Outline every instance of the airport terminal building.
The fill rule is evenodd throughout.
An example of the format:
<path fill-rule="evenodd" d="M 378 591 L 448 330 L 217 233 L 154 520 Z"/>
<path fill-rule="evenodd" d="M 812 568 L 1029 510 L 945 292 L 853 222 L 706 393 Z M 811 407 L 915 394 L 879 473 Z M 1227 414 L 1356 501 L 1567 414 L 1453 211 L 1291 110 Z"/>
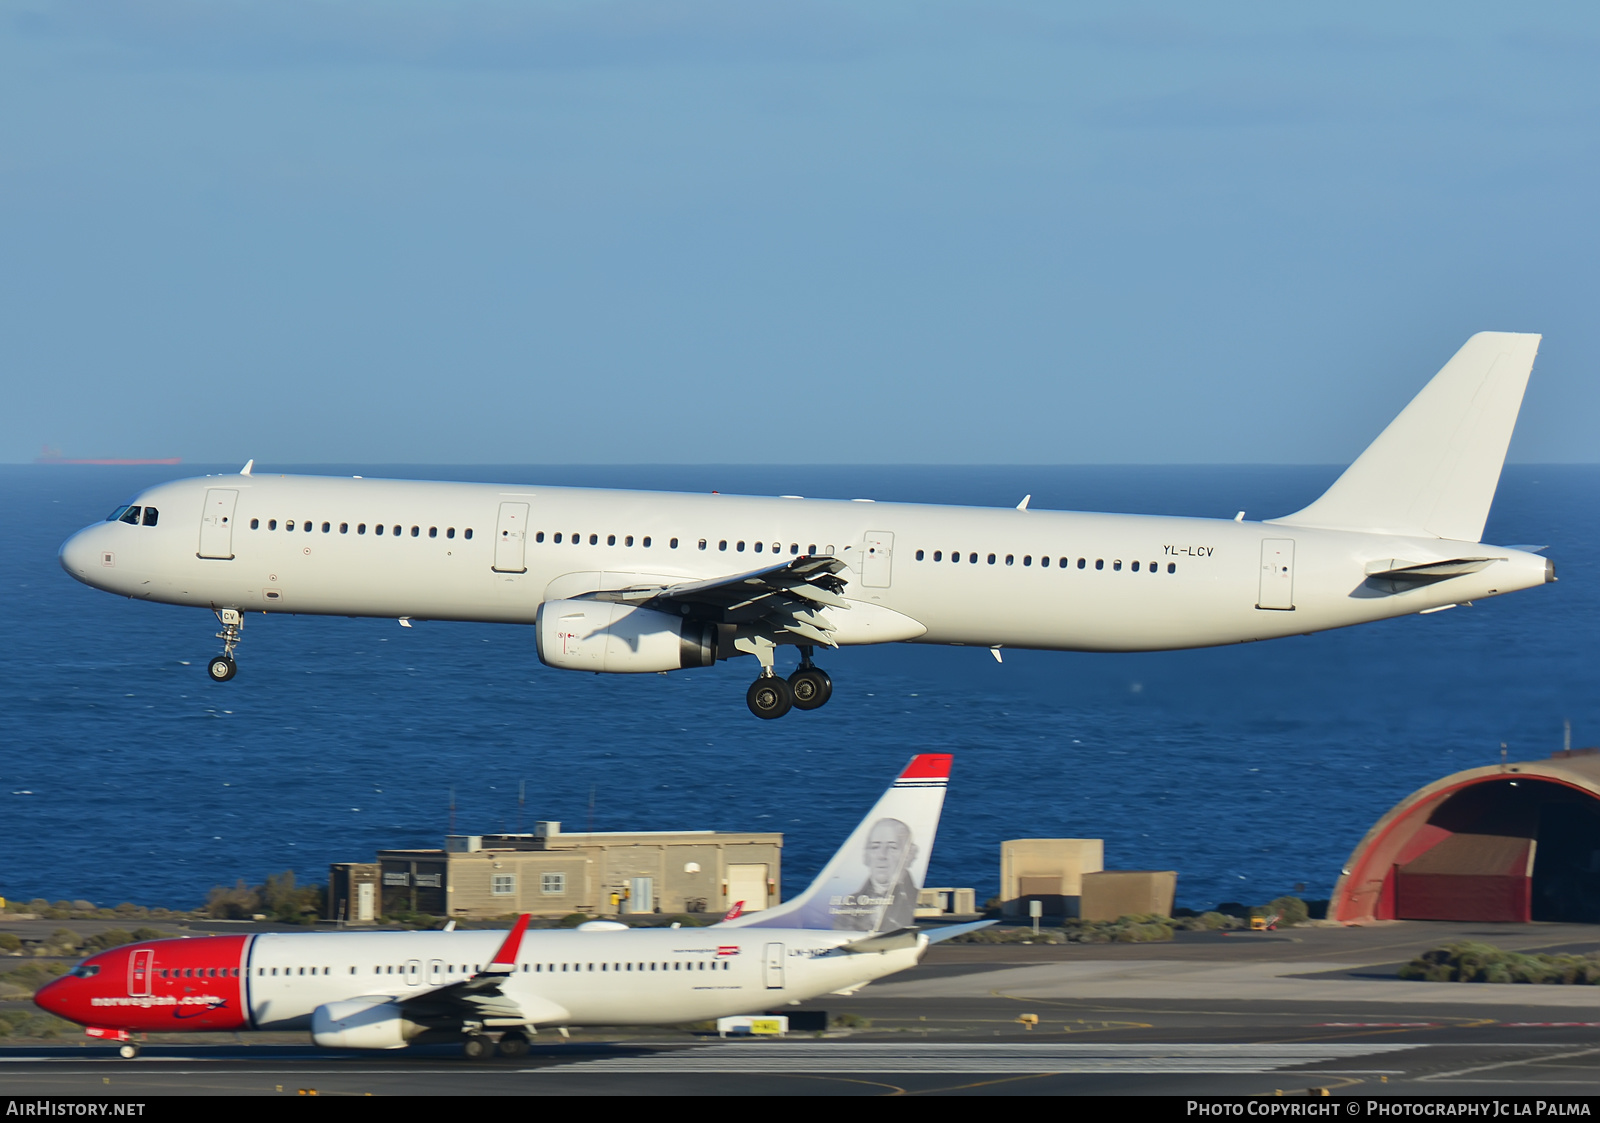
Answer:
<path fill-rule="evenodd" d="M 489 918 L 524 912 L 547 916 L 649 913 L 723 913 L 741 900 L 746 911 L 760 910 L 780 900 L 782 833 L 697 831 L 565 833 L 558 822 L 539 822 L 532 834 L 449 836 L 443 849 L 380 850 L 374 863 L 338 863 L 330 868 L 327 920 L 360 924 L 400 910 L 463 918 Z"/>

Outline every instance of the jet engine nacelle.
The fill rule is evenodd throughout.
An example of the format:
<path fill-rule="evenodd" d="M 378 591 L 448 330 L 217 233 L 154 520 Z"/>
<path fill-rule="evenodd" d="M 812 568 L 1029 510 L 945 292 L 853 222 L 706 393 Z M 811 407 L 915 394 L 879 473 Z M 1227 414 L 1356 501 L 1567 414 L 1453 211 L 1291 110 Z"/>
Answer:
<path fill-rule="evenodd" d="M 333 1048 L 372 1049 L 393 1049 L 405 1047 L 411 1039 L 423 1033 L 426 1028 L 405 1018 L 398 1004 L 391 1000 L 366 998 L 332 1002 L 316 1008 L 312 1015 L 312 1038 L 318 1046 Z"/>
<path fill-rule="evenodd" d="M 643 673 L 712 666 L 716 661 L 718 636 L 715 624 L 689 620 L 659 611 L 611 602 L 582 599 L 547 601 L 539 607 L 536 624 L 538 658 L 553 668 L 612 673 Z"/>

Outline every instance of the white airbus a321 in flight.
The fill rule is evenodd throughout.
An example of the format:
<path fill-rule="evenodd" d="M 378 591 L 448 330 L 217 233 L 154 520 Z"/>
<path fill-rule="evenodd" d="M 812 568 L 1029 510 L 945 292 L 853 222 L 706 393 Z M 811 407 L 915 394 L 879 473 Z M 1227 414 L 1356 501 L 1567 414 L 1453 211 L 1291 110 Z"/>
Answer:
<path fill-rule="evenodd" d="M 752 712 L 765 719 L 827 703 L 832 681 L 811 660 L 816 647 L 897 642 L 1094 651 L 1177 649 L 1263 640 L 1443 608 L 1552 581 L 1554 565 L 1534 552 L 1480 543 L 1540 336 L 1484 332 L 1473 336 L 1322 497 L 1298 512 L 1262 522 L 1026 510 L 842 501 L 250 474 L 176 481 L 150 488 L 62 545 L 60 563 L 77 580 L 131 598 L 211 608 L 221 620 L 224 650 L 208 664 L 212 679 L 228 681 L 246 611 L 534 624 L 539 659 L 553 668 L 616 673 L 667 672 L 750 654 L 762 669 L 746 696 Z M 786 681 L 774 672 L 777 647 L 797 646 L 800 666 Z"/>
<path fill-rule="evenodd" d="M 990 920 L 918 931 L 911 920 L 934 842 L 952 758 L 944 753 L 915 756 L 803 895 L 781 905 L 702 928 L 631 929 L 614 921 L 592 921 L 574 930 L 527 931 L 528 915 L 520 917 L 510 932 L 462 931 L 231 935 L 140 942 L 97 953 L 35 995 L 39 1007 L 85 1026 L 89 1036 L 121 1042 L 124 1057 L 138 1055 L 132 1033 L 309 1029 L 318 1046 L 391 1050 L 415 1043 L 462 1041 L 468 1057 L 524 1054 L 538 1026 L 673 1024 L 757 1012 L 830 993 L 852 993 L 869 982 L 915 965 L 931 943 L 994 923 Z"/>

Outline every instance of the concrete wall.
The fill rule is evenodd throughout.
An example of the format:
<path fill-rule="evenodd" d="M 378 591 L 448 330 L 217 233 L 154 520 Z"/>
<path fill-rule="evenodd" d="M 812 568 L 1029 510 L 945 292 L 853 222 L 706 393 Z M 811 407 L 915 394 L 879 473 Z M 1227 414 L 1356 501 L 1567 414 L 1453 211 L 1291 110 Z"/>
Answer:
<path fill-rule="evenodd" d="M 1028 900 L 1040 900 L 1047 916 L 1078 916 L 1083 876 L 1103 869 L 1104 847 L 1101 839 L 1015 839 L 1001 843 L 1001 892 L 1002 912 L 1009 917 L 1028 916 Z"/>
<path fill-rule="evenodd" d="M 1111 921 L 1123 916 L 1152 914 L 1170 917 L 1175 897 L 1176 871 L 1101 871 L 1084 874 L 1081 880 L 1082 888 L 1079 914 L 1085 921 Z"/>

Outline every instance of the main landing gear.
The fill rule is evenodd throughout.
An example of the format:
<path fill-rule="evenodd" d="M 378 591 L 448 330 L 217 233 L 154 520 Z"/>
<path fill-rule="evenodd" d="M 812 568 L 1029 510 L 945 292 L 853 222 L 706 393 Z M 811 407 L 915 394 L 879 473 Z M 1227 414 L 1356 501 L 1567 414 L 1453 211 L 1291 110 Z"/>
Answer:
<path fill-rule="evenodd" d="M 126 1059 L 133 1059 L 140 1055 L 140 1049 L 139 1045 L 129 1042 L 120 1046 L 119 1051 L 120 1056 Z"/>
<path fill-rule="evenodd" d="M 223 609 L 216 612 L 223 629 L 216 636 L 224 642 L 224 652 L 211 659 L 208 665 L 208 675 L 214 682 L 225 682 L 231 680 L 238 671 L 233 655 L 233 651 L 240 641 L 243 623 L 242 614 L 238 609 Z"/>
<path fill-rule="evenodd" d="M 463 1055 L 469 1060 L 482 1060 L 493 1054 L 508 1058 L 518 1058 L 527 1055 L 531 1046 L 529 1039 L 523 1032 L 512 1030 L 501 1035 L 496 1043 L 489 1035 L 478 1032 L 468 1033 L 462 1044 Z"/>
<path fill-rule="evenodd" d="M 764 654 L 762 673 L 747 690 L 747 705 L 755 716 L 765 719 L 775 719 L 784 715 L 792 708 L 811 710 L 820 708 L 830 699 L 832 691 L 831 677 L 812 663 L 812 646 L 801 646 L 801 665 L 786 681 L 777 675 L 772 665 L 770 647 L 756 653 L 760 657 Z"/>

